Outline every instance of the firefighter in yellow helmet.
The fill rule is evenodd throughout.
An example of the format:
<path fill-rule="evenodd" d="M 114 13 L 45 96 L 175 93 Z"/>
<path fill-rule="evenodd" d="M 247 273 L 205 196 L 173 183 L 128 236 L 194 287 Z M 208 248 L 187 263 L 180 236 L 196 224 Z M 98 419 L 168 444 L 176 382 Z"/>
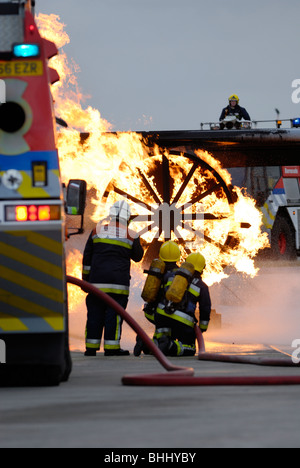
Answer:
<path fill-rule="evenodd" d="M 235 94 L 234 94 L 229 97 L 229 105 L 223 109 L 219 120 L 222 121 L 227 117 L 230 116 L 235 116 L 238 120 L 242 120 L 243 119 L 249 121 L 251 120 L 250 116 L 245 108 L 241 107 L 239 104 L 239 97 Z"/>
<path fill-rule="evenodd" d="M 155 325 L 155 314 L 156 310 L 164 291 L 166 281 L 170 273 L 178 270 L 178 263 L 181 258 L 181 254 L 179 246 L 173 241 L 167 241 L 161 246 L 159 254 L 159 260 L 155 260 L 153 263 L 156 271 L 159 266 L 161 274 L 157 274 L 157 280 L 159 280 L 157 290 L 154 294 L 144 306 L 144 313 L 146 318 L 151 324 Z M 138 357 L 143 352 L 148 355 L 149 351 L 138 336 L 134 351 L 134 355 Z M 154 341 L 157 341 L 157 337 L 154 333 Z M 151 266 L 150 269 L 147 273 L 151 274 Z"/>
<path fill-rule="evenodd" d="M 163 353 L 168 356 L 194 356 L 196 351 L 196 337 L 195 328 L 196 322 L 195 313 L 198 303 L 200 312 L 200 322 L 199 327 L 203 333 L 207 331 L 210 319 L 211 311 L 211 301 L 209 289 L 202 279 L 202 274 L 206 266 L 206 259 L 199 253 L 193 253 L 187 257 L 186 262 L 193 265 L 194 269 L 194 274 L 189 282 L 186 290 L 180 303 L 170 303 L 167 298 L 167 292 L 175 277 L 179 272 L 173 271 L 169 272 L 165 281 L 165 286 L 164 293 L 160 300 L 155 314 L 156 332 L 156 336 L 158 340 L 158 346 Z"/>

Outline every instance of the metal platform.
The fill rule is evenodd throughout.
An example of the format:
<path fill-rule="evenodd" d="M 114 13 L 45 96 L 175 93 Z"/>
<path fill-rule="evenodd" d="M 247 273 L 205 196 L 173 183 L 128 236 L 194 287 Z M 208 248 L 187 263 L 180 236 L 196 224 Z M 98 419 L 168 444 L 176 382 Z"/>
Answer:
<path fill-rule="evenodd" d="M 257 129 L 225 130 L 187 130 L 140 132 L 134 132 L 141 135 L 146 143 L 150 148 L 156 145 L 163 149 L 176 149 L 181 148 L 185 151 L 193 151 L 201 149 L 210 152 L 225 168 L 248 167 L 277 166 L 298 166 L 300 162 L 300 128 L 293 128 L 291 129 Z M 83 143 L 88 137 L 89 133 L 81 133 L 81 139 Z M 121 132 L 108 132 L 116 134 Z"/>
<path fill-rule="evenodd" d="M 221 162 L 223 166 L 228 168 L 235 167 L 278 166 L 289 165 L 299 165 L 300 159 L 300 129 L 251 129 L 247 130 L 216 130 L 174 131 L 142 132 L 143 137 L 148 141 L 149 145 L 155 144 L 168 149 L 182 147 L 193 150 L 200 149 L 210 152 Z"/>

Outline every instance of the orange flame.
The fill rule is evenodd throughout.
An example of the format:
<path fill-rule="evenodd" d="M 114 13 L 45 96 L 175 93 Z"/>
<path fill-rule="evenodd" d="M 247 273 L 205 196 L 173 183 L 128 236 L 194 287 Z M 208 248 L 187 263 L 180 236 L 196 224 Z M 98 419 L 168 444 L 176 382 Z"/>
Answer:
<path fill-rule="evenodd" d="M 51 66 L 58 70 L 61 81 L 52 87 L 57 114 L 68 123 L 69 128 L 60 130 L 58 137 L 58 146 L 62 177 L 66 183 L 72 178 L 81 178 L 87 181 L 89 189 L 93 189 L 94 193 L 91 201 L 95 207 L 90 217 L 94 223 L 107 215 L 107 206 L 121 197 L 113 189 L 105 201 L 103 197 L 107 188 L 113 181 L 120 189 L 145 203 L 155 204 L 149 191 L 133 173 L 132 168 L 139 168 L 142 173 L 147 174 L 154 192 L 159 196 L 152 172 L 153 168 L 161 156 L 159 148 L 154 149 L 157 156 L 153 156 L 140 135 L 132 132 L 126 133 L 107 133 L 112 127 L 102 116 L 99 111 L 90 107 L 84 109 L 82 103 L 85 97 L 81 94 L 77 81 L 76 75 L 78 68 L 74 62 L 70 63 L 62 48 L 70 41 L 58 16 L 40 14 L 37 19 L 42 35 L 56 43 L 60 49 L 60 55 L 52 59 Z M 227 276 L 223 265 L 227 265 L 253 277 L 258 273 L 254 261 L 258 251 L 268 246 L 268 236 L 262 233 L 262 215 L 256 207 L 255 201 L 238 188 L 234 188 L 236 199 L 235 204 L 229 204 L 223 191 L 220 196 L 220 189 L 208 195 L 201 203 L 202 210 L 220 221 L 206 221 L 205 226 L 196 220 L 187 223 L 188 229 L 178 226 L 178 232 L 187 238 L 191 251 L 201 251 L 206 258 L 208 266 L 205 273 L 205 280 L 210 285 L 220 281 Z M 178 202 L 181 206 L 193 199 L 196 179 L 198 190 L 206 190 L 214 177 L 207 171 L 203 171 L 199 166 Z M 174 156 L 170 153 L 170 175 L 173 180 L 173 194 L 177 193 L 191 167 L 183 156 Z M 208 152 L 196 151 L 197 156 L 213 168 L 227 185 L 231 184 L 231 175 Z M 81 263 L 81 251 L 72 249 L 68 254 L 68 273 L 80 277 Z M 206 242 L 201 238 L 195 238 L 193 232 L 204 229 L 204 238 L 209 236 L 212 242 Z M 70 299 L 71 307 L 83 299 L 73 291 Z M 235 239 L 234 245 L 227 248 L 219 248 L 230 238 Z M 151 233 L 145 232 L 142 237 L 146 242 L 151 242 Z M 80 132 L 85 132 L 91 135 L 82 143 Z M 141 208 L 137 215 L 146 214 L 147 210 Z M 186 249 L 182 248 L 183 259 L 187 256 Z M 242 226 L 246 222 L 252 226 L 246 229 Z M 130 199 L 134 212 L 137 208 L 136 205 Z M 190 215 L 195 208 L 191 207 L 187 211 Z"/>

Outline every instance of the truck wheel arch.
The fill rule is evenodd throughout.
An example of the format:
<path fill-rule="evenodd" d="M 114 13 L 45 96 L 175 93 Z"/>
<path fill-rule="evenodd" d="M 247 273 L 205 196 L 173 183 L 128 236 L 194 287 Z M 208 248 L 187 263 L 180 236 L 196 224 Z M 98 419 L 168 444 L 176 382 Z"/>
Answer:
<path fill-rule="evenodd" d="M 274 224 L 272 231 L 271 238 L 271 247 L 273 255 L 278 259 L 287 260 L 297 260 L 296 239 L 296 231 L 294 226 L 286 209 L 284 208 L 278 211 Z"/>

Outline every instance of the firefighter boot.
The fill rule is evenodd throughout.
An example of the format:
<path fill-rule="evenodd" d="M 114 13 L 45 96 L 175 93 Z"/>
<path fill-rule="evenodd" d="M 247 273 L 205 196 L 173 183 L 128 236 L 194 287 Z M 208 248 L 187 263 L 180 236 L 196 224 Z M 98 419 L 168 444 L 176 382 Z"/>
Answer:
<path fill-rule="evenodd" d="M 139 357 L 142 353 L 142 352 L 146 355 L 152 354 L 151 353 L 149 348 L 148 350 L 148 348 L 143 341 L 138 335 L 136 339 L 136 344 L 134 350 L 134 355 L 135 357 Z"/>
<path fill-rule="evenodd" d="M 119 357 L 126 356 L 130 356 L 130 355 L 129 351 L 120 349 L 116 349 L 112 350 L 105 350 L 105 356 L 121 356 Z"/>
<path fill-rule="evenodd" d="M 135 357 L 139 357 L 141 354 L 142 353 L 144 344 L 141 338 L 137 335 L 136 342 L 136 344 L 134 348 L 134 355 Z"/>
<path fill-rule="evenodd" d="M 94 349 L 86 349 L 86 352 L 85 350 L 84 356 L 89 357 L 95 357 L 96 355 L 96 350 Z"/>
<path fill-rule="evenodd" d="M 158 342 L 158 346 L 161 352 L 166 356 L 168 356 L 170 351 L 170 349 L 172 346 L 172 341 L 170 337 L 166 336 L 163 336 L 159 338 Z"/>

